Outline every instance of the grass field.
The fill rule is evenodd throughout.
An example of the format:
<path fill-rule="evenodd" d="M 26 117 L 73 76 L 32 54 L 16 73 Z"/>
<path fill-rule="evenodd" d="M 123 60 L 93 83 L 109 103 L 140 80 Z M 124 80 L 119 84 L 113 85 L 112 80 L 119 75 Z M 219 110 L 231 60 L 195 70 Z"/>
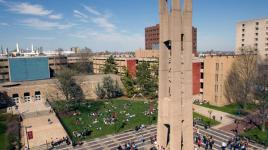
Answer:
<path fill-rule="evenodd" d="M 239 107 L 238 104 L 231 104 L 223 106 L 216 106 L 208 104 L 201 104 L 203 105 L 199 105 L 201 106 L 212 109 L 224 112 L 235 115 L 239 115 L 238 110 Z M 241 111 L 240 114 L 241 115 L 243 116 L 248 114 L 247 111 L 253 110 L 257 107 L 255 105 L 251 104 L 245 106 L 247 107 L 243 110 L 245 111 Z"/>
<path fill-rule="evenodd" d="M 129 100 L 113 99 L 115 100 L 103 101 L 89 101 L 82 104 L 79 108 L 79 114 L 74 116 L 75 112 L 70 112 L 66 111 L 67 105 L 66 101 L 59 101 L 52 103 L 52 106 L 56 111 L 63 125 L 72 139 L 76 141 L 79 140 L 86 140 L 104 136 L 106 135 L 113 134 L 127 130 L 133 129 L 137 126 L 142 124 L 147 125 L 155 124 L 157 121 L 157 106 L 156 102 L 152 103 L 145 101 L 137 101 Z M 81 132 L 85 129 L 93 130 L 92 131 L 91 135 L 84 138 L 78 138 L 73 136 L 73 131 L 77 131 Z M 219 123 L 208 118 L 195 113 L 193 117 L 198 117 L 203 119 L 206 122 L 210 121 L 211 125 L 215 125 Z M 104 119 L 112 116 L 116 116 L 116 120 L 114 124 L 105 124 Z M 151 115 L 144 115 L 150 110 L 154 110 Z M 98 113 L 98 116 L 93 116 L 92 113 Z"/>
<path fill-rule="evenodd" d="M 259 128 L 254 128 L 252 129 L 251 129 L 242 134 L 242 136 L 246 137 L 257 142 L 258 143 L 268 146 L 268 133 L 267 129 L 266 132 L 262 132 Z"/>
<path fill-rule="evenodd" d="M 201 115 L 195 112 L 193 114 L 193 117 L 197 119 L 197 118 L 201 119 L 204 124 L 212 126 L 215 126 L 221 123 L 217 121 L 209 118 Z"/>

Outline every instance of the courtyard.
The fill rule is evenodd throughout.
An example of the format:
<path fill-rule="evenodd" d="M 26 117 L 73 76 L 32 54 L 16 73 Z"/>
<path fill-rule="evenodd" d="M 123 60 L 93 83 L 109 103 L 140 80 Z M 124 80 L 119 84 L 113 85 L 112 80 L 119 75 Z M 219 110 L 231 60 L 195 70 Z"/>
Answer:
<path fill-rule="evenodd" d="M 109 100 L 88 101 L 81 103 L 77 110 L 69 110 L 70 102 L 62 101 L 56 101 L 51 104 L 57 114 L 70 137 L 74 141 L 89 140 L 125 131 L 130 130 L 138 130 L 149 125 L 156 124 L 157 120 L 157 105 L 156 101 L 133 100 L 117 99 Z M 200 121 L 202 121 L 204 125 L 210 125 L 212 126 L 220 123 L 216 121 L 203 116 L 196 113 L 194 113 L 194 118 Z"/>

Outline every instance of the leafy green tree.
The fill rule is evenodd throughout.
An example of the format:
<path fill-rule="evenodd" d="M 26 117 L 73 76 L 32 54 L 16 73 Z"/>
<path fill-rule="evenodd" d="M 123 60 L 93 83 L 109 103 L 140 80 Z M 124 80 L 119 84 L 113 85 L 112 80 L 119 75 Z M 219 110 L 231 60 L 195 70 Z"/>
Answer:
<path fill-rule="evenodd" d="M 136 95 L 136 86 L 135 81 L 131 75 L 130 74 L 128 70 L 126 69 L 124 69 L 124 72 L 122 78 L 121 76 L 121 80 L 124 86 L 126 93 L 128 97 L 132 97 L 135 93 Z"/>
<path fill-rule="evenodd" d="M 117 65 L 113 56 L 111 56 L 113 55 L 109 56 L 104 65 L 102 69 L 103 73 L 106 74 L 118 74 L 118 72 Z"/>
<path fill-rule="evenodd" d="M 98 98 L 102 99 L 105 98 L 109 99 L 119 97 L 123 95 L 123 92 L 121 88 L 120 87 L 118 82 L 113 80 L 110 76 L 108 76 L 103 78 L 101 86 L 99 83 L 97 86 L 95 92 L 98 97 Z"/>
<path fill-rule="evenodd" d="M 147 62 L 140 62 L 137 67 L 137 71 L 136 80 L 139 91 L 139 93 L 144 94 L 142 95 L 147 97 L 154 98 L 157 96 L 157 92 L 156 94 L 158 88 L 157 84 L 157 80 L 152 74 L 152 72 L 150 68 L 150 64 Z"/>

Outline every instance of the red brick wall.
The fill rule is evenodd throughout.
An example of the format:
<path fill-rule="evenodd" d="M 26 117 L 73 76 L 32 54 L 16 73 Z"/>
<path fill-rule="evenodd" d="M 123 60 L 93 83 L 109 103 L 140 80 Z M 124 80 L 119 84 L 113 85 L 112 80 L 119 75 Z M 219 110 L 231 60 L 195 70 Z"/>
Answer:
<path fill-rule="evenodd" d="M 136 61 L 138 60 L 134 59 L 132 60 L 127 60 L 127 69 L 131 76 L 132 75 L 133 77 L 136 76 Z"/>
<path fill-rule="evenodd" d="M 193 67 L 193 95 L 197 95 L 200 94 L 200 81 L 201 75 L 200 71 L 201 67 L 201 63 L 199 62 L 194 63 L 194 61 L 192 65 Z"/>

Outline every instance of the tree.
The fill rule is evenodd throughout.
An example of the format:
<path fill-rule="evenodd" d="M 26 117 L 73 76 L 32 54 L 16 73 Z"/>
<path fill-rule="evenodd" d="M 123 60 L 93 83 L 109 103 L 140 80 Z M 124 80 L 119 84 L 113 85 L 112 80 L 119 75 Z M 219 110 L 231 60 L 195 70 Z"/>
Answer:
<path fill-rule="evenodd" d="M 157 79 L 153 76 L 151 72 L 150 65 L 148 62 L 142 62 L 138 64 L 137 69 L 136 81 L 139 91 L 139 93 L 144 94 L 142 95 L 148 97 L 152 98 L 155 98 L 157 95 L 157 90 L 158 88 L 157 83 Z"/>
<path fill-rule="evenodd" d="M 123 75 L 121 78 L 121 80 L 125 89 L 126 93 L 128 97 L 132 97 L 135 93 L 136 95 L 136 86 L 135 81 L 131 75 L 130 74 L 129 72 L 125 67 Z"/>
<path fill-rule="evenodd" d="M 76 83 L 74 77 L 73 79 L 74 73 L 71 69 L 65 68 L 61 70 L 56 76 L 58 80 L 58 86 L 60 90 L 61 90 L 67 101 L 72 101 L 74 105 L 72 106 L 80 105 L 81 100 L 85 99 L 84 98 L 84 95 L 82 90 L 80 86 Z"/>
<path fill-rule="evenodd" d="M 258 75 L 256 79 L 256 84 L 255 88 L 254 93 L 255 98 L 258 110 L 258 112 L 261 122 L 261 128 L 264 133 L 266 129 L 266 124 L 268 113 L 268 78 L 268 74 L 265 69 L 268 69 L 264 67 L 266 66 L 264 65 L 259 65 L 258 70 Z"/>
<path fill-rule="evenodd" d="M 257 57 L 254 50 L 252 48 L 248 47 L 247 48 L 241 49 L 240 50 L 240 55 L 237 56 L 233 64 L 225 82 L 225 95 L 229 101 L 233 103 L 234 102 L 238 104 L 240 108 L 238 109 L 244 109 L 245 105 L 253 101 L 253 92 L 257 71 L 256 72 L 257 61 Z"/>
<path fill-rule="evenodd" d="M 11 97 L 9 97 L 6 91 L 2 91 L 1 93 L 0 91 L 0 109 L 14 106 L 16 105 L 14 101 L 13 101 Z"/>
<path fill-rule="evenodd" d="M 113 56 L 111 55 L 110 55 L 105 62 L 104 66 L 103 66 L 102 70 L 104 74 L 117 74 L 118 72 L 117 65 Z"/>
<path fill-rule="evenodd" d="M 75 64 L 70 64 L 68 65 L 70 69 L 71 69 L 78 73 L 85 74 L 89 74 L 93 73 L 93 66 L 91 62 L 89 60 L 90 56 L 91 58 L 92 53 L 88 53 L 84 52 L 85 53 L 80 53 L 76 55 L 78 58 L 79 56 L 79 58 L 78 62 L 74 63 Z"/>
<path fill-rule="evenodd" d="M 98 98 L 102 99 L 105 98 L 109 99 L 119 97 L 123 95 L 123 92 L 119 85 L 118 81 L 114 81 L 110 76 L 107 76 L 103 78 L 102 83 L 103 84 L 98 84 L 96 88 L 95 92 L 98 97 Z"/>

